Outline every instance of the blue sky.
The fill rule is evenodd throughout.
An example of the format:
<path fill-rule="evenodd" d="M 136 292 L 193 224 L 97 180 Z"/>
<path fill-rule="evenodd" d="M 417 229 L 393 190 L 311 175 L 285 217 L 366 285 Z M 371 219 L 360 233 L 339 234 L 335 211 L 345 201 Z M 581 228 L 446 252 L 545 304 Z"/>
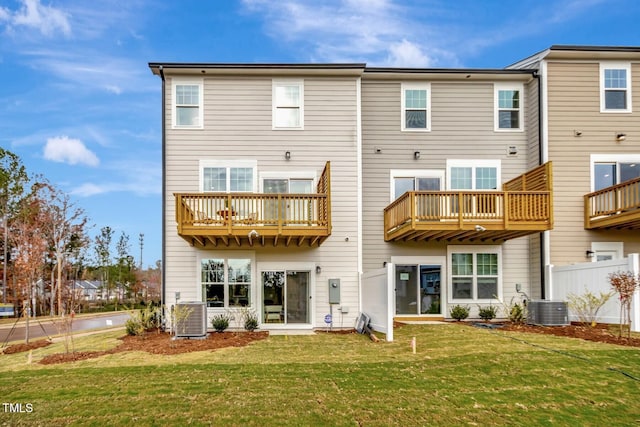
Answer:
<path fill-rule="evenodd" d="M 320 0 L 189 0 L 171 1 L 149 0 L 0 0 L 0 146 L 18 154 L 31 174 L 41 174 L 72 196 L 77 206 L 85 210 L 93 225 L 92 235 L 105 225 L 130 236 L 131 252 L 139 262 L 138 234 L 144 233 L 143 265 L 154 264 L 161 256 L 161 168 L 160 79 L 150 74 L 148 62 L 300 62 L 364 62 L 371 66 L 501 68 L 555 44 L 640 46 L 637 22 L 640 17 L 640 2 L 633 0 Z"/>

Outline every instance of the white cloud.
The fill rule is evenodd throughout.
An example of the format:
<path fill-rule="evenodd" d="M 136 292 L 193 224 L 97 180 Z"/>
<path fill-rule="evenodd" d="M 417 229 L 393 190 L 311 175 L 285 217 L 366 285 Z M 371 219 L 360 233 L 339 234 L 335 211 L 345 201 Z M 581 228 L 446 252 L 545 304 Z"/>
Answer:
<path fill-rule="evenodd" d="M 25 51 L 22 53 L 33 58 L 33 66 L 46 69 L 50 73 L 65 81 L 72 82 L 75 87 L 79 86 L 98 90 L 118 95 L 128 92 L 157 91 L 157 84 L 154 78 L 144 68 L 140 67 L 139 58 L 125 58 L 114 56 L 110 56 L 103 51 L 99 51 L 88 49 L 78 49 L 74 52 L 40 48 Z"/>
<path fill-rule="evenodd" d="M 68 37 L 71 33 L 71 26 L 69 22 L 68 15 L 59 9 L 49 6 L 42 5 L 39 0 L 21 0 L 22 5 L 20 9 L 14 12 L 6 8 L 0 10 L 0 21 L 8 21 L 9 31 L 16 27 L 24 27 L 30 29 L 35 29 L 45 36 L 54 36 L 58 31 Z"/>
<path fill-rule="evenodd" d="M 92 196 L 106 193 L 111 191 L 109 188 L 95 184 L 91 183 L 85 183 L 76 188 L 72 190 L 70 194 L 81 197 L 88 197 Z"/>
<path fill-rule="evenodd" d="M 66 163 L 73 165 L 78 164 L 84 164 L 90 166 L 96 166 L 100 163 L 97 156 L 83 144 L 83 142 L 77 139 L 73 139 L 66 136 L 61 136 L 47 139 L 44 149 L 44 158 L 55 162 Z"/>
<path fill-rule="evenodd" d="M 250 12 L 264 14 L 268 32 L 275 38 L 284 39 L 305 45 L 312 42 L 313 61 L 343 62 L 360 61 L 373 65 L 416 67 L 431 67 L 439 65 L 442 58 L 457 64 L 458 62 L 454 54 L 434 45 L 437 40 L 432 29 L 411 15 L 411 9 L 396 4 L 391 0 L 335 0 L 324 2 L 319 6 L 315 3 L 296 0 L 287 0 L 278 3 L 265 0 L 244 0 L 244 4 Z M 427 51 L 437 53 L 427 55 Z"/>
<path fill-rule="evenodd" d="M 90 182 L 84 183 L 71 190 L 70 193 L 79 197 L 88 197 L 110 193 L 132 193 L 139 197 L 153 196 L 161 194 L 161 166 L 159 158 L 161 156 L 157 153 L 158 161 L 148 160 L 143 160 L 139 157 L 127 159 L 121 159 L 103 167 L 107 172 L 103 176 L 109 176 L 111 180 L 103 182 Z"/>
<path fill-rule="evenodd" d="M 0 7 L 0 22 L 5 21 L 9 21 L 10 19 L 11 13 L 10 15 L 10 10 L 6 8 Z"/>
<path fill-rule="evenodd" d="M 428 67 L 435 62 L 435 61 L 423 52 L 420 46 L 404 39 L 400 42 L 391 44 L 389 48 L 390 53 L 387 62 L 394 67 Z"/>
<path fill-rule="evenodd" d="M 544 34 L 551 28 L 576 19 L 596 6 L 603 4 L 604 0 L 558 0 L 551 11 L 543 2 L 515 2 L 507 8 L 494 1 L 490 7 L 483 2 L 469 0 L 456 2 L 444 0 L 414 1 L 386 0 L 326 0 L 322 2 L 313 2 L 306 0 L 241 0 L 248 13 L 262 16 L 267 34 L 281 42 L 288 42 L 302 52 L 311 52 L 310 60 L 316 62 L 365 62 L 370 66 L 427 67 L 464 67 L 459 57 L 482 55 L 483 51 L 515 40 Z"/>

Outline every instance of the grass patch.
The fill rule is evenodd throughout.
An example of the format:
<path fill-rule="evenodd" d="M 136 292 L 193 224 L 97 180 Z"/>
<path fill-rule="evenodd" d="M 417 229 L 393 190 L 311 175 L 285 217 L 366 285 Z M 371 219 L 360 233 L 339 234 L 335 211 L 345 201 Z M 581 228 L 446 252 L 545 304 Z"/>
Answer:
<path fill-rule="evenodd" d="M 637 404 L 639 383 L 619 371 L 640 378 L 640 353 L 637 349 L 544 335 L 484 330 L 456 324 L 440 325 L 410 325 L 395 330 L 395 343 L 373 343 L 361 335 L 273 336 L 245 347 L 167 356 L 161 356 L 138 352 L 114 354 L 70 364 L 47 366 L 26 362 L 26 354 L 0 355 L 0 378 L 3 384 L 3 402 L 33 404 L 33 413 L 3 414 L 3 421 L 9 425 L 186 425 L 364 425 L 371 426 L 404 425 L 632 425 L 640 421 L 640 408 Z M 76 351 L 105 350 L 116 345 L 122 332 L 112 332 L 76 338 Z M 32 361 L 36 362 L 46 354 L 65 351 L 61 343 L 32 351 Z M 409 344 L 412 337 L 417 337 L 417 353 L 413 354 Z"/>

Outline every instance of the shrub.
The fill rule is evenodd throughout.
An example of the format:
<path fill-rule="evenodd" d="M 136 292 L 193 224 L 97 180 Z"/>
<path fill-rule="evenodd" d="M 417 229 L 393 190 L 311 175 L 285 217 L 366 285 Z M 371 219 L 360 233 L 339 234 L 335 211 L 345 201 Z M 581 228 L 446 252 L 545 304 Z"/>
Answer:
<path fill-rule="evenodd" d="M 485 321 L 490 321 L 496 318 L 497 316 L 497 308 L 491 305 L 484 307 L 479 307 L 479 317 Z"/>
<path fill-rule="evenodd" d="M 513 323 L 521 324 L 526 322 L 527 317 L 527 311 L 526 306 L 523 302 L 522 304 L 518 303 L 512 303 L 509 308 L 508 315 L 509 320 Z"/>
<path fill-rule="evenodd" d="M 214 329 L 218 332 L 222 332 L 228 328 L 229 326 L 230 318 L 228 315 L 224 314 L 218 314 L 213 317 L 212 321 L 212 325 Z"/>
<path fill-rule="evenodd" d="M 125 330 L 128 335 L 141 335 L 146 331 L 142 324 L 140 320 L 137 316 L 133 316 L 125 322 Z"/>
<path fill-rule="evenodd" d="M 513 323 L 520 324 L 525 323 L 527 319 L 527 314 L 526 301 L 520 302 L 514 302 L 514 296 L 508 304 L 500 301 L 507 317 L 509 321 Z"/>
<path fill-rule="evenodd" d="M 127 320 L 125 324 L 125 329 L 128 335 L 142 335 L 145 331 L 159 328 L 161 319 L 160 307 L 149 305 L 143 309 L 132 314 L 130 319 Z"/>
<path fill-rule="evenodd" d="M 450 313 L 451 317 L 459 321 L 466 319 L 469 315 L 469 307 L 467 306 L 456 305 L 450 309 Z"/>
<path fill-rule="evenodd" d="M 242 317 L 244 321 L 244 329 L 251 332 L 258 328 L 258 319 L 257 315 L 254 311 L 250 310 L 246 310 L 242 312 Z"/>
<path fill-rule="evenodd" d="M 587 290 L 583 295 L 568 294 L 568 307 L 574 312 L 581 323 L 593 327 L 597 324 L 597 316 L 598 312 L 611 297 L 613 293 L 600 292 L 599 297 Z"/>
<path fill-rule="evenodd" d="M 138 315 L 139 315 L 143 328 L 146 330 L 156 329 L 160 327 L 161 323 L 161 309 L 159 306 L 149 305 L 139 311 Z"/>

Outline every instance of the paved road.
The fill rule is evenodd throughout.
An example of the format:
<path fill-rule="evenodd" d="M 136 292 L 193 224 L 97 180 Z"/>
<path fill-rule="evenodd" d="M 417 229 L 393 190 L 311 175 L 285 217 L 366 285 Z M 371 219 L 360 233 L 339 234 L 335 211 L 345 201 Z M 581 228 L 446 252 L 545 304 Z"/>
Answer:
<path fill-rule="evenodd" d="M 73 320 L 73 331 L 77 332 L 85 330 L 123 326 L 130 317 L 130 312 L 115 312 L 113 313 L 102 313 L 89 317 L 79 317 Z M 42 318 L 30 319 L 30 339 L 56 335 L 61 333 L 49 317 L 40 317 Z M 26 326 L 24 321 L 20 320 L 14 329 L 13 324 L 3 324 L 0 328 L 0 347 L 6 342 L 18 341 L 25 339 Z"/>

